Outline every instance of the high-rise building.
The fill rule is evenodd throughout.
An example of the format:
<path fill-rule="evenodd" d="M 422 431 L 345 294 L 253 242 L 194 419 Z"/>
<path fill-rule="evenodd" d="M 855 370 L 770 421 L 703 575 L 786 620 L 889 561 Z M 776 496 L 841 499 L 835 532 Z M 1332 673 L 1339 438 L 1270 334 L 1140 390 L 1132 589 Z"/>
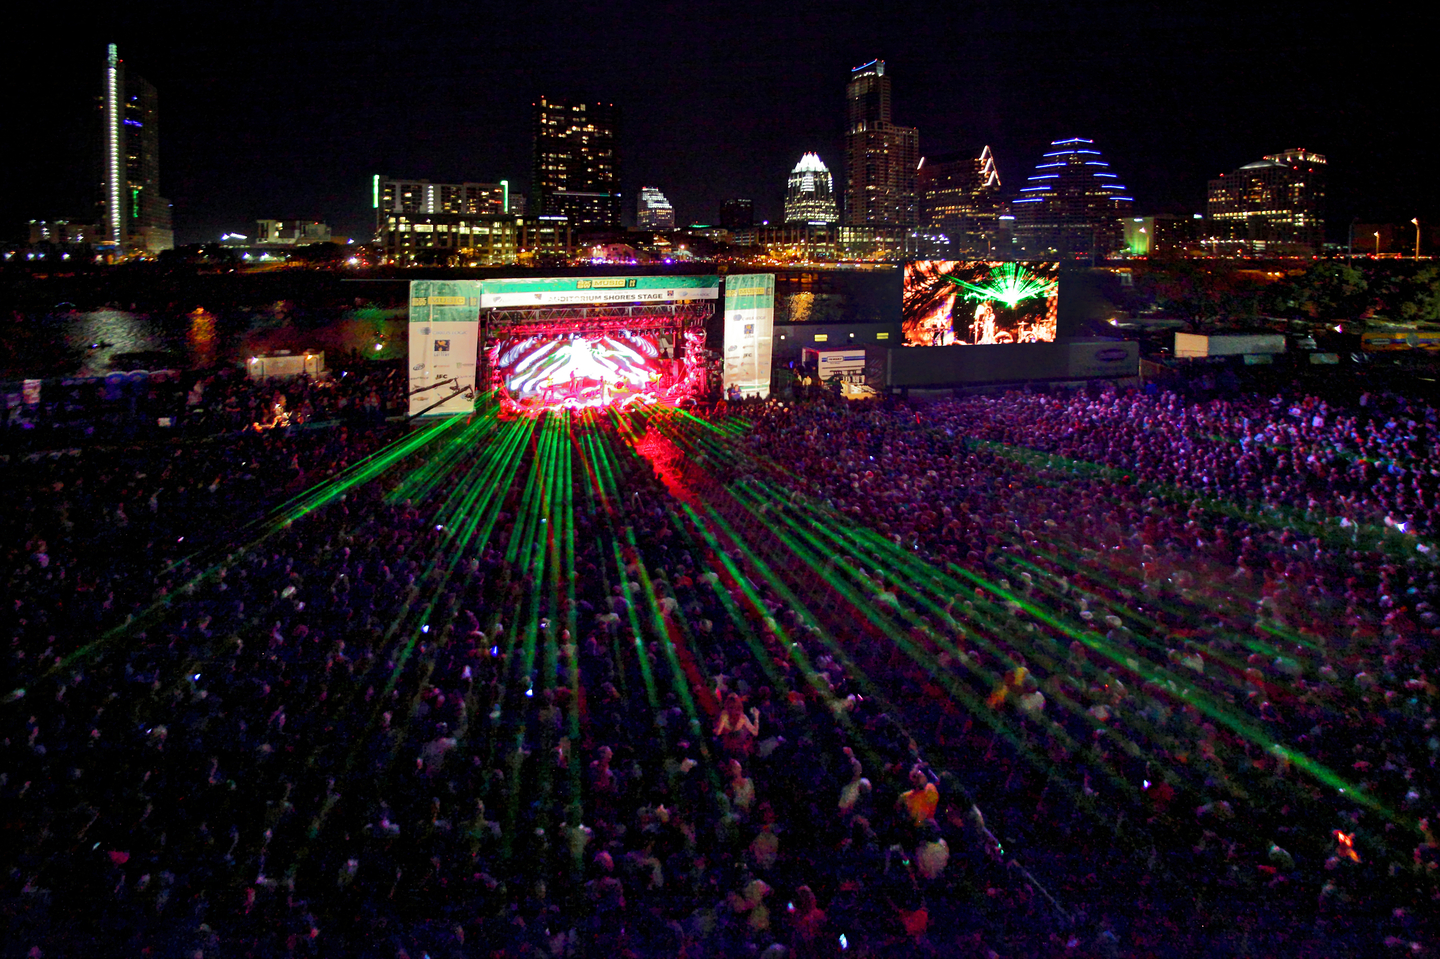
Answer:
<path fill-rule="evenodd" d="M 884 61 L 876 60 L 852 70 L 847 87 L 847 120 L 845 138 L 845 224 L 852 226 L 888 226 L 915 227 L 918 222 L 916 178 L 919 158 L 918 132 L 915 128 L 898 126 L 892 122 L 890 77 L 886 73 Z"/>
<path fill-rule="evenodd" d="M 101 109 L 101 184 L 99 244 L 113 248 L 118 254 L 157 253 L 174 247 L 171 205 L 159 192 L 158 97 L 154 86 L 139 76 L 127 72 L 114 43 L 109 45 L 102 78 Z"/>
<path fill-rule="evenodd" d="M 537 215 L 565 215 L 573 227 L 617 228 L 621 222 L 619 136 L 620 110 L 612 104 L 582 103 L 541 97 L 534 105 L 534 151 L 531 192 Z"/>
<path fill-rule="evenodd" d="M 412 180 L 392 178 L 377 174 L 372 179 L 372 201 L 376 216 L 376 230 L 380 230 L 386 217 L 395 214 L 518 214 L 522 211 L 516 209 L 518 196 L 512 194 L 507 179 L 496 183 L 467 182 L 463 183 L 433 183 L 427 180 Z"/>
<path fill-rule="evenodd" d="M 386 258 L 402 265 L 421 257 L 453 254 L 459 262 L 487 265 L 514 264 L 518 252 L 517 243 L 518 195 L 512 194 L 507 180 L 496 182 L 433 183 L 427 180 L 394 178 L 376 174 L 372 180 L 372 202 L 376 217 L 376 244 Z"/>
<path fill-rule="evenodd" d="M 932 235 L 941 234 L 948 238 L 954 253 L 994 254 L 997 219 L 999 212 L 1001 183 L 990 148 L 986 146 L 978 153 L 950 153 L 924 157 L 920 160 L 917 177 L 921 230 Z"/>
<path fill-rule="evenodd" d="M 1074 259 L 1103 257 L 1123 248 L 1123 232 L 1120 218 L 1129 215 L 1134 202 L 1090 139 L 1074 138 L 1054 141 L 1013 203 L 1016 237 L 1023 255 L 1034 258 L 1055 257 Z"/>
<path fill-rule="evenodd" d="M 1319 253 L 1324 243 L 1325 156 L 1303 149 L 1291 149 L 1242 166 L 1233 173 L 1208 181 L 1207 216 L 1220 244 L 1233 252 L 1303 255 Z"/>
<path fill-rule="evenodd" d="M 789 175 L 784 205 L 784 222 L 788 224 L 801 223 L 825 223 L 834 224 L 839 222 L 832 175 L 818 155 L 814 153 L 805 153 Z"/>
<path fill-rule="evenodd" d="M 749 199 L 737 198 L 723 201 L 720 213 L 719 225 L 724 229 L 731 232 L 746 230 L 754 226 L 754 202 Z"/>
<path fill-rule="evenodd" d="M 636 226 L 643 230 L 673 230 L 675 225 L 674 212 L 670 202 L 658 188 L 646 186 L 641 188 L 637 203 Z"/>

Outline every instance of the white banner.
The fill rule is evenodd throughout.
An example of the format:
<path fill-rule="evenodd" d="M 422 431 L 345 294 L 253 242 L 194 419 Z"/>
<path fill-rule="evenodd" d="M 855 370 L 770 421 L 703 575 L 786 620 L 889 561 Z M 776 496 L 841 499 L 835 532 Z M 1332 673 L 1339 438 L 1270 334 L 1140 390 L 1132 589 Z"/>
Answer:
<path fill-rule="evenodd" d="M 473 411 L 478 347 L 478 307 L 474 305 L 481 284 L 474 281 L 425 281 L 412 281 L 409 332 L 408 374 L 410 414 L 444 415 L 465 414 Z"/>
<path fill-rule="evenodd" d="M 724 346 L 723 387 L 727 398 L 737 389 L 742 396 L 769 397 L 771 377 L 771 362 L 774 316 L 774 274 L 732 275 L 725 278 Z"/>
<path fill-rule="evenodd" d="M 454 393 L 457 389 L 474 387 L 478 344 L 478 322 L 433 322 L 413 324 L 409 326 L 409 352 L 410 414 L 414 415 Z M 473 399 L 461 394 L 430 410 L 431 415 L 466 413 L 473 411 Z"/>

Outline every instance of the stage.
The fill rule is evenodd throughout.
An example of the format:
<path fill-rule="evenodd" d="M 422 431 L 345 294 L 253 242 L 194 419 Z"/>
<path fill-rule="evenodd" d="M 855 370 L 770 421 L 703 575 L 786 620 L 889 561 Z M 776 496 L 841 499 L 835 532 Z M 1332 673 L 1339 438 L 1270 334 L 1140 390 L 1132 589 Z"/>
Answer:
<path fill-rule="evenodd" d="M 707 348 L 706 329 L 716 317 L 721 279 L 714 275 L 591 276 L 412 281 L 411 287 L 409 377 L 412 416 L 465 414 L 473 410 L 475 396 L 492 395 L 506 415 L 537 415 L 546 411 L 665 406 L 683 408 L 718 394 L 723 366 L 720 352 Z"/>
<path fill-rule="evenodd" d="M 493 390 L 506 414 L 535 414 L 554 409 L 628 408 L 637 405 L 685 406 L 707 395 L 712 386 L 712 363 L 705 347 L 705 324 L 713 313 L 713 299 L 646 303 L 551 306 L 511 306 L 480 310 L 480 388 Z"/>

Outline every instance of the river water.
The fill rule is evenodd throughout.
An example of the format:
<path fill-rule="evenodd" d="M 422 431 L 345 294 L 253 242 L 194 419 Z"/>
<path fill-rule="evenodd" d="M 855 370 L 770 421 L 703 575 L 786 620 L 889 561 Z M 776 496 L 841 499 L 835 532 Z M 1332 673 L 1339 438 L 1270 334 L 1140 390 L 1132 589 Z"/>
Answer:
<path fill-rule="evenodd" d="M 331 364 L 354 354 L 373 359 L 392 359 L 406 355 L 404 309 L 374 306 L 309 309 L 290 300 L 259 306 L 198 306 L 190 310 L 97 309 L 82 311 L 66 309 L 16 312 L 0 331 L 0 379 L 99 376 L 115 370 L 176 368 L 192 369 L 242 365 L 247 357 L 282 350 L 323 350 Z"/>

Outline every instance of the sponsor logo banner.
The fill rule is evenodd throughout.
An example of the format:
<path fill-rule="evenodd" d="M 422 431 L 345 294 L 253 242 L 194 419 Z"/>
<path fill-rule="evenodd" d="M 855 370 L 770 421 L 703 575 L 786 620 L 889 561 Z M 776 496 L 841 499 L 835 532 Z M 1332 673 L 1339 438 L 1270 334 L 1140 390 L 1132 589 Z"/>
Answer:
<path fill-rule="evenodd" d="M 737 388 L 743 396 L 768 397 L 770 389 L 771 359 L 775 303 L 773 274 L 727 276 L 724 305 L 724 348 L 723 387 L 727 395 Z"/>
<path fill-rule="evenodd" d="M 452 415 L 472 412 L 478 350 L 479 299 L 482 285 L 479 281 L 422 280 L 411 282 L 409 325 L 408 381 L 410 394 L 409 411 L 412 416 L 428 410 L 427 415 Z M 445 401 L 433 409 L 427 409 L 441 400 Z"/>

